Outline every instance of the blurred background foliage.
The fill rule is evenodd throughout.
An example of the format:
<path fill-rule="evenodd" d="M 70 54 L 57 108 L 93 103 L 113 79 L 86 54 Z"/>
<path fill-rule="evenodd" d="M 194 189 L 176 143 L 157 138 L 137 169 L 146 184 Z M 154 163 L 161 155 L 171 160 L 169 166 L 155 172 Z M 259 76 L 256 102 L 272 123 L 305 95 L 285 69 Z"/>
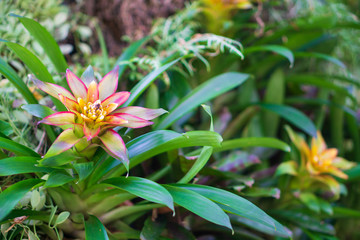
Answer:
<path fill-rule="evenodd" d="M 228 149 L 215 151 L 197 177 L 195 183 L 215 186 L 236 192 L 250 200 L 293 231 L 294 239 L 359 239 L 359 233 L 353 232 L 360 227 L 360 191 L 358 187 L 360 176 L 359 167 L 344 171 L 350 178 L 346 180 L 335 179 L 340 185 L 340 198 L 334 197 L 327 184 L 321 184 L 308 191 L 294 188 L 294 182 L 302 180 L 295 177 L 294 161 L 299 163 L 300 155 L 284 128 L 289 124 L 309 143 L 315 129 L 321 131 L 329 148 L 336 148 L 339 155 L 354 163 L 360 162 L 360 91 L 359 69 L 360 45 L 359 0 L 278 0 L 274 1 L 218 0 L 180 1 L 139 0 L 125 1 L 58 1 L 54 0 L 32 1 L 23 0 L 19 1 L 1 0 L 0 5 L 0 37 L 24 46 L 41 58 L 58 83 L 64 77 L 53 69 L 43 50 L 11 13 L 38 20 L 55 38 L 70 65 L 79 76 L 87 65 L 92 65 L 98 77 L 109 71 L 114 64 L 122 66 L 123 75 L 120 89 L 130 89 L 150 72 L 179 58 L 179 63 L 160 75 L 145 92 L 145 97 L 137 101 L 142 105 L 152 108 L 161 107 L 170 111 L 154 129 L 169 128 L 181 132 L 192 130 L 207 130 L 213 118 L 214 128 L 228 143 Z M 24 102 L 14 87 L 2 75 L 1 86 L 1 103 L 0 127 L 14 129 L 7 135 L 22 144 L 37 148 L 44 143 L 44 132 L 41 128 L 34 130 L 35 120 L 18 107 Z M 196 106 L 190 111 L 174 116 L 170 113 L 185 101 L 193 90 L 224 72 L 238 72 L 250 74 L 252 78 L 239 87 L 234 88 L 208 102 L 212 110 L 212 117 Z M 200 149 L 185 149 L 158 156 L 133 169 L 130 174 L 140 176 L 154 176 L 159 169 L 165 169 L 158 179 L 166 183 L 175 182 L 190 169 Z M 281 239 L 277 234 L 255 224 L 250 220 L 232 215 L 231 220 L 236 227 L 234 239 L 259 239 L 268 238 Z M 232 235 L 221 229 L 187 216 L 184 221 L 198 239 L 230 239 Z M 248 147 L 236 147 L 241 139 L 251 137 L 273 137 L 290 144 L 294 151 L 284 153 L 266 146 L 257 147 L 249 143 Z M 1 58 L 15 69 L 24 82 L 31 84 L 27 78 L 28 69 L 5 44 L 0 44 Z M 141 230 L 146 218 L 140 216 L 132 220 L 126 219 L 133 228 Z M 51 107 L 51 101 L 32 88 L 40 102 Z M 141 129 L 131 133 L 135 136 L 143 134 Z M 158 223 L 162 226 L 164 219 L 159 218 Z M 34 132 L 37 140 L 30 141 Z M 162 124 L 172 117 L 168 125 Z M 169 161 L 172 169 L 166 168 Z"/>

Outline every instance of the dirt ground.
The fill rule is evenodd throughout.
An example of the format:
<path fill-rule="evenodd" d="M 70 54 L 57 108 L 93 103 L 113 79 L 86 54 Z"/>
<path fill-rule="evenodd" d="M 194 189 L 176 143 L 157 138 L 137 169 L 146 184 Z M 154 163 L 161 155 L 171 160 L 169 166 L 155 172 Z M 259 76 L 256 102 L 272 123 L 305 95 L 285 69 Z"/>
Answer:
<path fill-rule="evenodd" d="M 109 52 L 110 56 L 117 56 L 121 53 L 123 48 L 127 45 L 122 39 L 122 35 L 127 35 L 133 40 L 137 40 L 142 38 L 148 34 L 152 24 L 155 19 L 161 17 L 166 17 L 173 14 L 178 10 L 184 7 L 185 0 L 85 0 L 79 5 L 77 4 L 73 6 L 84 13 L 90 16 L 95 16 L 99 20 Z M 91 46 L 96 51 L 99 47 L 97 46 Z"/>

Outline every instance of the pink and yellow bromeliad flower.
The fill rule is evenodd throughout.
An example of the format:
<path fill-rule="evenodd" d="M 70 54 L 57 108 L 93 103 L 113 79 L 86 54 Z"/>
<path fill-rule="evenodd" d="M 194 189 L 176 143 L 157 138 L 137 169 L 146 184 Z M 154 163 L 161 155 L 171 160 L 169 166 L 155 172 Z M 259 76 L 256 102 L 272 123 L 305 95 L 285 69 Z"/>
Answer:
<path fill-rule="evenodd" d="M 89 156 L 89 151 L 93 154 L 99 145 L 113 157 L 121 160 L 128 169 L 129 162 L 126 148 L 121 136 L 112 128 L 116 127 L 139 128 L 153 124 L 151 120 L 166 112 L 164 109 L 149 109 L 135 106 L 119 107 L 126 102 L 130 95 L 127 91 L 116 92 L 118 85 L 118 66 L 111 71 L 105 75 L 98 84 L 94 76 L 88 77 L 83 81 L 68 69 L 66 72 L 66 79 L 72 93 L 60 86 L 35 79 L 33 81 L 37 87 L 52 96 L 60 100 L 66 107 L 68 111 L 57 112 L 42 119 L 39 123 L 58 126 L 67 128 L 56 139 L 44 157 L 50 157 L 56 155 L 74 147 L 77 153 L 84 156 Z"/>
<path fill-rule="evenodd" d="M 299 151 L 300 152 L 301 160 L 300 166 L 294 161 L 286 162 L 286 164 L 292 163 L 293 168 L 292 175 L 296 175 L 299 179 L 299 186 L 302 185 L 304 189 L 314 186 L 313 182 L 319 182 L 328 186 L 335 196 L 338 196 L 340 192 L 340 185 L 338 181 L 330 175 L 332 175 L 342 179 L 346 179 L 349 177 L 342 171 L 354 167 L 356 164 L 338 156 L 338 150 L 335 148 L 328 148 L 319 130 L 317 133 L 317 137 L 312 138 L 310 146 L 306 143 L 305 139 L 294 132 L 289 128 L 287 129 L 291 140 Z"/>

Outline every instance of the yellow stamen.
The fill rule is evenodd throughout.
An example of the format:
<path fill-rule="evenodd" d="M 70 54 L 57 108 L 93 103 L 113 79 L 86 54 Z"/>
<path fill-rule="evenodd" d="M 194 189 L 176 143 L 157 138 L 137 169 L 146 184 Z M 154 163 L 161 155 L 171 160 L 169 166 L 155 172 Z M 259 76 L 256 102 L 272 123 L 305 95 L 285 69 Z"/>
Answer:
<path fill-rule="evenodd" d="M 107 110 L 113 110 L 111 109 L 115 107 L 113 104 L 110 104 L 104 108 L 102 107 L 101 102 L 102 101 L 98 100 L 92 103 L 93 102 L 87 102 L 86 105 L 84 100 L 80 98 L 78 98 L 78 102 L 81 110 L 81 116 L 85 121 L 98 123 L 104 120 L 105 116 L 110 112 Z"/>

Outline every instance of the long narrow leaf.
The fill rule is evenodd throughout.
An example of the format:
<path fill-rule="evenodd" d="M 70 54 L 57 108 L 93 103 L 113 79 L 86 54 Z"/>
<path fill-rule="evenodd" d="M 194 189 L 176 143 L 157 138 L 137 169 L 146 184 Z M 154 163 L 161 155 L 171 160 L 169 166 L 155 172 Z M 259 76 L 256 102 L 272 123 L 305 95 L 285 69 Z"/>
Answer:
<path fill-rule="evenodd" d="M 13 69 L 1 58 L 0 59 L 0 73 L 4 75 L 16 88 L 22 95 L 29 104 L 37 104 L 38 102 L 34 96 L 25 83 L 21 80 Z"/>
<path fill-rule="evenodd" d="M 53 170 L 54 169 L 44 167 L 40 167 L 36 166 L 38 164 L 38 160 L 42 158 L 39 157 L 12 157 L 8 158 L 2 159 L 0 161 L 0 176 L 6 176 L 10 175 L 26 173 L 43 172 L 49 172 Z"/>
<path fill-rule="evenodd" d="M 20 200 L 24 197 L 26 193 L 32 189 L 35 186 L 42 182 L 44 180 L 36 179 L 26 179 L 28 180 L 23 180 L 10 186 L 6 190 L 1 193 L 0 194 L 0 221 L 5 218 L 8 213 L 10 213 Z"/>
<path fill-rule="evenodd" d="M 156 127 L 157 130 L 164 129 L 168 127 L 180 118 L 197 107 L 206 102 L 236 87 L 240 85 L 248 79 L 249 79 L 251 75 L 239 73 L 231 72 L 229 73 L 225 73 L 215 77 L 207 81 L 196 88 L 192 91 L 185 97 L 171 110 L 169 114 L 164 117 Z"/>
<path fill-rule="evenodd" d="M 54 83 L 54 81 L 51 75 L 47 69 L 41 61 L 30 51 L 26 48 L 16 43 L 6 41 L 5 43 L 25 64 L 33 73 L 36 77 L 42 81 L 47 82 Z"/>
<path fill-rule="evenodd" d="M 170 193 L 173 196 L 175 203 L 183 207 L 205 219 L 209 221 L 219 225 L 224 226 L 232 230 L 232 227 L 228 216 L 224 213 L 222 209 L 214 203 L 202 195 L 188 189 L 182 188 L 172 185 L 163 185 Z"/>
<path fill-rule="evenodd" d="M 198 146 L 208 146 L 219 147 L 222 140 L 221 136 L 217 133 L 209 131 L 191 131 L 173 138 L 169 139 L 165 141 L 160 140 L 154 144 L 150 144 L 150 147 L 144 147 L 153 141 L 150 137 L 149 139 L 151 133 L 143 135 L 140 139 L 136 139 L 136 144 L 131 141 L 127 144 L 129 153 L 130 163 L 130 168 L 131 168 L 152 157 L 157 155 L 171 150 L 176 149 L 187 147 Z M 118 169 L 111 173 L 109 177 L 118 176 L 126 172 L 125 168 L 121 165 Z M 112 160 L 111 164 L 113 168 L 120 164 L 113 161 Z"/>
<path fill-rule="evenodd" d="M 131 93 L 130 97 L 129 98 L 123 106 L 129 106 L 133 104 L 140 96 L 151 84 L 151 83 L 155 81 L 158 76 L 165 71 L 174 64 L 180 60 L 178 59 L 175 60 L 157 69 L 150 73 L 143 79 L 130 91 Z"/>
<path fill-rule="evenodd" d="M 290 63 L 290 67 L 293 67 L 294 63 L 294 55 L 291 50 L 285 47 L 277 45 L 263 45 L 259 46 L 253 46 L 245 49 L 245 55 L 249 53 L 261 51 L 271 51 L 278 54 L 283 56 L 287 58 Z"/>
<path fill-rule="evenodd" d="M 291 149 L 289 145 L 284 142 L 279 140 L 275 138 L 259 137 L 251 137 L 247 138 L 244 138 L 236 139 L 225 141 L 222 143 L 221 147 L 217 148 L 214 149 L 214 152 L 219 152 L 237 148 L 259 147 L 266 147 L 279 149 L 286 152 L 290 152 Z"/>
<path fill-rule="evenodd" d="M 357 104 L 357 100 L 356 99 L 347 89 L 337 85 L 331 82 L 326 80 L 323 78 L 318 76 L 302 75 L 295 75 L 287 78 L 286 81 L 289 82 L 301 84 L 307 84 L 319 87 L 320 88 L 324 88 L 328 89 L 333 90 L 344 95 L 345 95 L 350 98 L 355 105 Z"/>
<path fill-rule="evenodd" d="M 272 218 L 259 208 L 249 201 L 239 196 L 227 191 L 220 189 L 212 187 L 200 185 L 190 184 L 176 184 L 177 187 L 187 189 L 196 192 L 213 201 L 219 204 L 220 207 L 229 212 L 249 219 L 258 222 L 267 226 L 277 231 L 276 227 L 279 223 Z M 289 234 L 286 230 L 284 234 L 288 235 Z"/>
<path fill-rule="evenodd" d="M 10 14 L 13 16 L 18 17 L 20 21 L 23 25 L 29 32 L 38 42 L 42 47 L 49 58 L 54 65 L 58 72 L 59 73 L 63 73 L 67 70 L 66 69 L 68 66 L 62 53 L 58 45 L 55 40 L 51 35 L 44 27 L 34 20 L 29 18 L 23 17 L 18 15 Z"/>
<path fill-rule="evenodd" d="M 130 60 L 135 54 L 140 47 L 148 40 L 149 40 L 149 37 L 145 37 L 133 43 L 127 48 L 125 50 L 122 54 L 117 60 L 114 66 L 119 65 L 119 79 L 121 79 L 121 77 L 125 70 L 127 66 L 126 64 L 122 64 L 121 66 L 121 62 Z"/>
<path fill-rule="evenodd" d="M 316 128 L 313 122 L 304 114 L 298 110 L 292 107 L 283 105 L 269 104 L 257 104 L 264 109 L 268 110 L 275 113 L 279 115 L 293 124 L 304 131 L 305 132 L 314 137 L 316 137 Z"/>
<path fill-rule="evenodd" d="M 205 146 L 202 150 L 198 158 L 194 164 L 184 177 L 179 180 L 178 183 L 187 183 L 192 180 L 191 179 L 195 177 L 198 172 L 203 168 L 208 161 L 211 156 L 213 152 L 213 147 Z"/>
<path fill-rule="evenodd" d="M 130 193 L 152 202 L 163 204 L 170 208 L 173 212 L 174 210 L 173 199 L 169 192 L 165 188 L 158 184 L 150 180 L 138 177 L 119 177 L 115 178 L 108 179 L 102 182 L 129 192 Z"/>
<path fill-rule="evenodd" d="M 40 157 L 40 155 L 35 152 L 31 149 L 25 146 L 11 140 L 4 138 L 0 137 L 0 148 L 2 148 L 14 153 L 19 156 L 25 156 Z"/>
<path fill-rule="evenodd" d="M 129 152 L 130 158 L 138 153 L 145 152 L 150 150 L 175 138 L 176 138 L 182 135 L 173 131 L 165 130 L 161 130 L 159 131 L 154 131 L 143 135 L 134 139 L 126 144 Z M 98 163 L 95 167 L 94 171 L 91 175 L 89 182 L 90 186 L 96 182 L 112 169 L 120 164 L 117 160 L 111 158 L 107 158 L 102 161 L 98 161 Z M 102 152 L 101 156 L 105 156 L 105 152 Z"/>

